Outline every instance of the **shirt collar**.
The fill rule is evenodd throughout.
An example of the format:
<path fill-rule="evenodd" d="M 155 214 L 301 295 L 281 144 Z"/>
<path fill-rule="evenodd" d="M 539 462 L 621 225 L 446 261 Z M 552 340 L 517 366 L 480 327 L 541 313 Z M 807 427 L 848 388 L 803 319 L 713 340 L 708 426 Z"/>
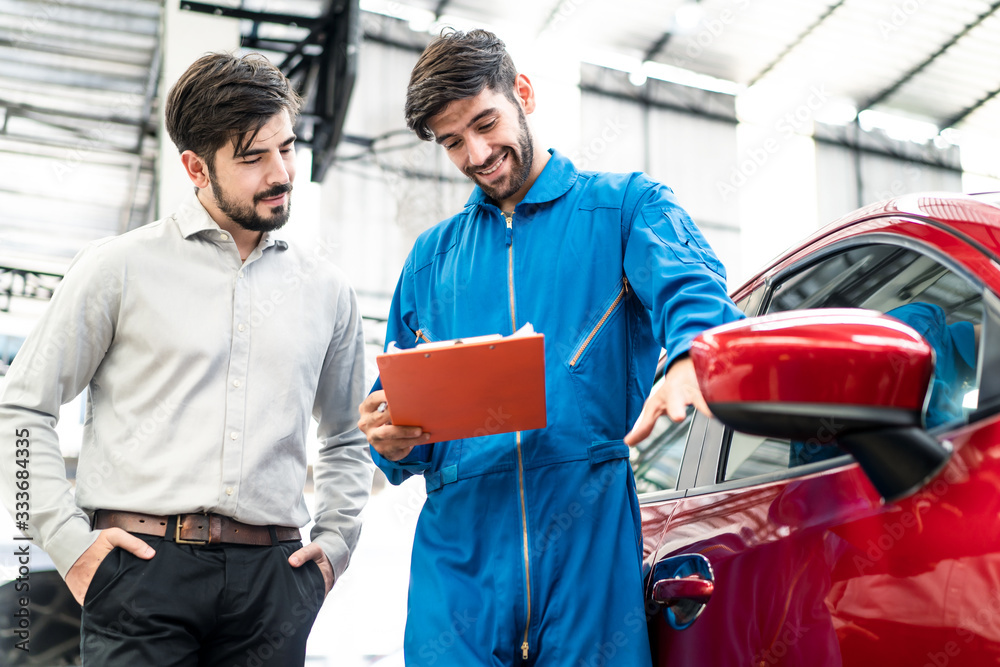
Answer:
<path fill-rule="evenodd" d="M 195 192 L 191 192 L 181 205 L 177 212 L 173 216 L 182 234 L 185 239 L 202 232 L 223 232 L 221 228 L 211 216 L 200 201 Z M 275 246 L 281 249 L 287 249 L 288 245 L 287 241 L 273 232 L 265 232 L 258 247 L 263 248 Z"/>
<path fill-rule="evenodd" d="M 553 201 L 567 193 L 579 177 L 579 172 L 568 158 L 555 149 L 549 149 L 550 157 L 546 165 L 526 195 L 522 203 L 538 204 Z M 474 189 L 466 205 L 495 204 L 478 185 Z"/>

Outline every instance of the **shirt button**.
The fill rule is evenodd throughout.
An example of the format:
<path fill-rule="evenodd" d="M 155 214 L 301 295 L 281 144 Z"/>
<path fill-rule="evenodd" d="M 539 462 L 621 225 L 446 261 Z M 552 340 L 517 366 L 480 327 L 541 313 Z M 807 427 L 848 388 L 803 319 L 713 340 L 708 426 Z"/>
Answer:
<path fill-rule="evenodd" d="M 227 487 L 225 491 L 227 495 L 231 496 L 233 494 L 234 490 L 232 487 Z"/>
<path fill-rule="evenodd" d="M 246 328 L 244 324 L 239 324 L 237 328 L 239 332 L 244 332 Z"/>
<path fill-rule="evenodd" d="M 240 271 L 238 274 L 238 278 L 241 279 L 245 276 L 244 275 L 243 271 Z"/>
<path fill-rule="evenodd" d="M 238 438 L 239 437 L 237 432 L 233 432 L 230 434 L 230 438 L 233 440 L 237 440 Z"/>
<path fill-rule="evenodd" d="M 233 381 L 233 386 L 237 388 L 241 387 L 241 381 L 237 379 Z"/>
<path fill-rule="evenodd" d="M 219 235 L 220 240 L 225 241 L 227 241 L 229 238 L 228 234 L 224 233 L 220 233 L 220 237 Z"/>

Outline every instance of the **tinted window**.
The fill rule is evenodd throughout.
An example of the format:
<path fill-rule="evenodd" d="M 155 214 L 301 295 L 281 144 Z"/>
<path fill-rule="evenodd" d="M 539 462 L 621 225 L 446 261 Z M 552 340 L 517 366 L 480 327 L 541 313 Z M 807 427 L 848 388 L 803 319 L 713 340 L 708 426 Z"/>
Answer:
<path fill-rule="evenodd" d="M 631 450 L 631 462 L 635 477 L 637 492 L 642 493 L 665 490 L 673 490 L 677 488 L 678 474 L 693 420 L 694 409 L 689 407 L 686 418 L 682 421 L 676 423 L 667 418 L 658 419 L 651 435 Z M 659 383 L 654 386 L 654 390 L 659 387 Z"/>
<path fill-rule="evenodd" d="M 694 408 L 689 406 L 685 419 L 680 422 L 674 423 L 665 417 L 658 420 L 650 436 L 631 449 L 630 460 L 634 474 L 638 494 L 677 489 L 680 466 L 687 447 L 695 412 Z M 659 368 L 652 391 L 657 391 L 661 385 L 664 368 Z M 736 302 L 736 306 L 745 312 L 750 300 L 749 295 Z"/>
<path fill-rule="evenodd" d="M 890 245 L 873 245 L 855 248 L 830 256 L 783 280 L 774 287 L 766 312 L 771 313 L 797 309 L 854 307 L 872 309 L 894 316 L 912 326 L 935 348 L 937 361 L 930 402 L 925 415 L 926 426 L 933 429 L 961 424 L 977 405 L 978 385 L 977 363 L 979 334 L 982 317 L 981 289 L 933 259 L 912 250 Z M 727 452 L 723 480 L 732 480 L 771 472 L 844 455 L 834 446 L 827 445 L 834 439 L 832 433 L 820 433 L 808 442 L 791 442 L 733 432 Z"/>

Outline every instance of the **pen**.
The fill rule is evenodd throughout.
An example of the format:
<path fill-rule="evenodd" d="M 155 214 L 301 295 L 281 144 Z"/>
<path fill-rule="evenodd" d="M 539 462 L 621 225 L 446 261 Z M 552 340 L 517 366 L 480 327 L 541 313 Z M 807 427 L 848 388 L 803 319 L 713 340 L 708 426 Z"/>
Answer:
<path fill-rule="evenodd" d="M 383 401 L 384 402 L 381 402 L 377 408 L 377 412 L 382 413 L 386 411 L 387 407 L 387 402 Z"/>

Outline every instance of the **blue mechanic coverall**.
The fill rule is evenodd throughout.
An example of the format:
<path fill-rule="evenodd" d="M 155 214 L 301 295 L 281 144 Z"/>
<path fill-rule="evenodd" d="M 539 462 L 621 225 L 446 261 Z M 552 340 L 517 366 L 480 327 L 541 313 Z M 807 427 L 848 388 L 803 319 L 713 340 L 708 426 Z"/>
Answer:
<path fill-rule="evenodd" d="M 642 580 L 642 540 L 639 510 L 627 447 L 621 440 L 636 420 L 650 390 L 661 345 L 672 359 L 684 353 L 698 332 L 742 317 L 726 294 L 723 267 L 669 189 L 643 175 L 582 172 L 556 151 L 510 219 L 477 187 L 462 212 L 421 234 L 405 263 L 391 304 L 386 340 L 408 348 L 419 342 L 499 333 L 507 335 L 529 321 L 545 338 L 547 428 L 418 446 L 403 460 L 391 463 L 372 450 L 375 461 L 395 485 L 413 474 L 424 474 L 428 496 L 417 524 L 412 556 L 404 655 L 407 667 L 497 665 L 549 665 L 563 667 L 643 666 L 650 663 Z"/>

